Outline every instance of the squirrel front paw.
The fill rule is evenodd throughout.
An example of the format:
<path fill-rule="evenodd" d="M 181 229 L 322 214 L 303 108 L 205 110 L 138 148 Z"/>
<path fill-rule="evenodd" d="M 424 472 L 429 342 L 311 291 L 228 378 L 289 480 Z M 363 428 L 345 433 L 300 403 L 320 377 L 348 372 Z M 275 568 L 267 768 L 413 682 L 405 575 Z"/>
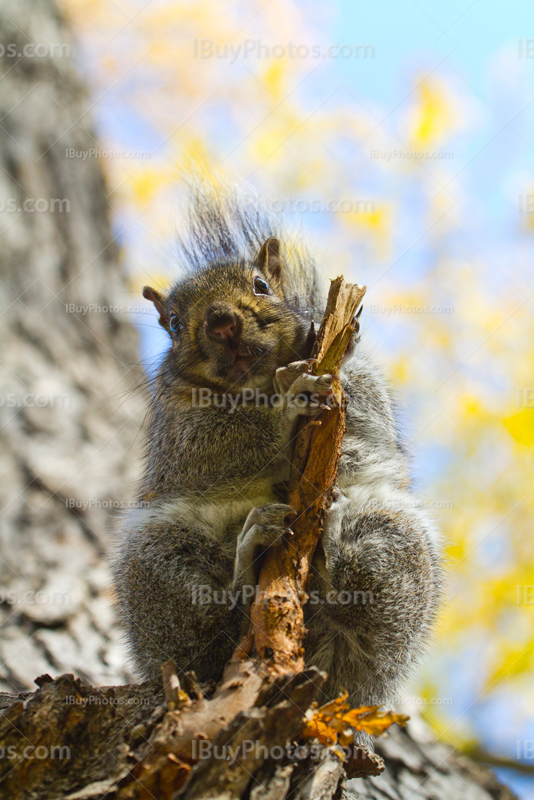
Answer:
<path fill-rule="evenodd" d="M 259 570 L 259 556 L 263 550 L 277 543 L 282 537 L 287 528 L 285 517 L 296 512 L 291 506 L 284 504 L 270 503 L 261 507 L 252 509 L 246 519 L 242 530 L 238 536 L 237 542 L 233 584 L 237 587 L 245 585 L 256 586 Z"/>
<path fill-rule="evenodd" d="M 309 371 L 315 359 L 310 359 L 302 361 L 297 361 L 276 370 L 275 379 L 275 387 L 284 398 L 284 407 L 292 418 L 302 414 L 310 416 L 317 414 L 319 411 L 330 408 L 324 400 L 333 395 L 332 383 L 334 376 L 330 374 L 318 375 L 312 375 Z"/>
<path fill-rule="evenodd" d="M 296 361 L 291 363 L 284 367 L 278 368 L 275 374 L 275 381 L 276 389 L 282 394 L 287 393 L 294 381 L 303 374 L 310 374 L 311 367 L 318 359 L 311 359 Z"/>

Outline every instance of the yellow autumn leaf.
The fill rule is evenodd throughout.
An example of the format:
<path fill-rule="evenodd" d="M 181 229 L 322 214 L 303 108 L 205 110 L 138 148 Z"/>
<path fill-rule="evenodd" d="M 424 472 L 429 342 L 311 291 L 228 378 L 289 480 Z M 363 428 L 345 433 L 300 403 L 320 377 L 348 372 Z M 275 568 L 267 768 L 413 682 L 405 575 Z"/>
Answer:
<path fill-rule="evenodd" d="M 307 713 L 304 721 L 303 738 L 308 739 L 316 738 L 322 743 L 331 747 L 337 752 L 336 745 L 344 747 L 354 744 L 354 731 L 363 731 L 375 737 L 383 735 L 391 725 L 396 724 L 402 726 L 406 725 L 409 717 L 391 712 L 381 711 L 375 706 L 363 706 L 352 710 L 347 702 L 348 693 L 344 692 L 339 698 L 320 707 L 312 707 Z"/>
<path fill-rule="evenodd" d="M 282 61 L 275 61 L 269 67 L 264 74 L 263 79 L 270 92 L 272 92 L 273 96 L 277 98 L 282 98 L 284 95 L 284 66 Z"/>
<path fill-rule="evenodd" d="M 412 126 L 412 140 L 415 148 L 432 146 L 439 140 L 443 138 L 444 134 L 454 125 L 454 114 L 443 85 L 436 81 L 425 80 L 419 84 L 417 95 L 418 101 L 414 112 Z"/>
<path fill-rule="evenodd" d="M 410 718 L 406 715 L 396 714 L 392 712 L 379 712 L 376 706 L 366 709 L 355 709 L 343 715 L 343 720 L 358 731 L 363 731 L 375 737 L 381 736 L 391 725 L 396 724 L 400 726 L 405 726 Z"/>
<path fill-rule="evenodd" d="M 321 719 L 313 719 L 311 720 L 307 720 L 302 735 L 304 739 L 310 739 L 315 738 L 323 744 L 329 745 L 337 743 L 338 736 L 336 731 L 330 727 Z"/>
<path fill-rule="evenodd" d="M 503 420 L 504 425 L 514 440 L 520 444 L 530 446 L 534 445 L 534 409 L 526 408 L 519 412 Z"/>
<path fill-rule="evenodd" d="M 135 171 L 129 179 L 132 196 L 140 205 L 148 205 L 156 196 L 163 186 L 169 185 L 175 178 L 168 175 L 168 171 L 162 168 L 158 169 L 151 167 L 146 167 Z"/>

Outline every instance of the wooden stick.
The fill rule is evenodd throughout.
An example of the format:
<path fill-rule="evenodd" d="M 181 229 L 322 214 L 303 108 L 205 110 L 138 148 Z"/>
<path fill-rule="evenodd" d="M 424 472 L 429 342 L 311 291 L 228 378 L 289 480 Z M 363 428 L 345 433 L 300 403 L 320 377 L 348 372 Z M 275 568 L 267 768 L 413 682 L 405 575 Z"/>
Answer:
<path fill-rule="evenodd" d="M 343 391 L 337 374 L 341 367 L 342 360 L 354 330 L 353 320 L 367 288 L 354 284 L 346 284 L 341 276 L 331 282 L 326 310 L 320 327 L 312 356 L 318 360 L 315 366 L 315 374 L 331 373 L 337 376 L 332 385 L 336 402 L 330 411 L 321 412 L 318 421 L 304 423 L 297 436 L 293 457 L 293 473 L 289 494 L 289 503 L 298 513 L 283 542 L 269 550 L 260 573 L 257 596 L 251 608 L 252 624 L 247 639 L 236 652 L 236 656 L 250 652 L 252 642 L 256 654 L 273 675 L 303 671 L 304 667 L 303 639 L 305 634 L 303 604 L 310 565 L 322 531 L 325 513 L 331 502 L 331 495 L 336 477 L 345 427 L 345 408 Z"/>

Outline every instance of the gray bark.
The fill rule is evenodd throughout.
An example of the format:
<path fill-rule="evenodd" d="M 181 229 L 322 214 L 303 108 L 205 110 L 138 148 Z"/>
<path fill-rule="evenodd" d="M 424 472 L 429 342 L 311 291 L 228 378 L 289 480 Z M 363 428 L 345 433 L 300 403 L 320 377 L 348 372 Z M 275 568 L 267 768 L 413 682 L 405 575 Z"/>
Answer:
<path fill-rule="evenodd" d="M 132 304 L 109 223 L 106 190 L 98 160 L 66 157 L 68 147 L 82 152 L 97 147 L 87 110 L 88 100 L 70 58 L 58 56 L 57 43 L 72 44 L 54 4 L 48 0 L 4 0 L 0 17 L 1 66 L 0 97 L 0 339 L 3 345 L 0 367 L 0 623 L 0 687 L 6 690 L 30 688 L 37 673 L 70 671 L 95 683 L 125 681 L 124 662 L 110 610 L 110 580 L 104 556 L 110 539 L 110 504 L 129 499 L 135 481 L 144 403 L 140 394 L 122 396 L 139 378 L 136 331 L 125 313 L 97 309 Z M 30 42 L 40 46 L 32 55 L 17 57 Z M 35 56 L 50 47 L 50 56 Z M 91 303 L 96 311 L 83 313 Z M 69 312 L 69 303 L 80 308 Z"/>

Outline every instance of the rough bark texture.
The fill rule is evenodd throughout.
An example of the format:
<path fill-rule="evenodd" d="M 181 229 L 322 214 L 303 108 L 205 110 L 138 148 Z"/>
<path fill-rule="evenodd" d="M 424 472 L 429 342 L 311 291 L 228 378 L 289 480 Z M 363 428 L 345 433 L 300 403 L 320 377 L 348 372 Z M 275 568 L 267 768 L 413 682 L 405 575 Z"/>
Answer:
<path fill-rule="evenodd" d="M 163 691 L 157 692 L 153 685 L 103 687 L 96 689 L 66 674 L 52 683 L 44 679 L 39 690 L 20 698 L 1 698 L 5 709 L 0 714 L 0 748 L 9 756 L 0 760 L 0 797 L 18 800 L 169 800 L 177 790 L 185 800 L 206 798 L 256 800 L 467 800 L 513 800 L 514 794 L 497 782 L 489 770 L 452 752 L 450 748 L 431 743 L 431 737 L 414 725 L 411 732 L 393 728 L 388 739 L 378 740 L 377 749 L 386 762 L 386 771 L 381 777 L 345 781 L 342 763 L 325 748 L 315 752 L 302 747 L 297 753 L 289 750 L 287 756 L 271 749 L 297 733 L 301 714 L 319 692 L 321 675 L 311 669 L 278 686 L 218 735 L 214 743 L 218 757 L 205 760 L 193 767 L 176 753 L 182 718 L 188 707 L 169 711 Z M 253 750 L 242 746 L 248 741 L 255 742 Z M 191 687 L 191 696 L 196 697 L 196 687 Z M 275 758 L 264 757 L 267 749 Z M 222 749 L 230 743 L 232 752 Z"/>
<path fill-rule="evenodd" d="M 191 675 L 178 692 L 172 674 L 160 695 L 153 686 L 101 686 L 125 681 L 124 659 L 112 621 L 106 553 L 109 537 L 109 505 L 129 499 L 137 473 L 138 433 L 145 407 L 139 396 L 122 396 L 139 378 L 136 336 L 126 314 L 109 310 L 110 305 L 127 306 L 126 283 L 110 228 L 105 188 L 99 164 L 93 159 L 66 158 L 67 149 L 82 151 L 95 147 L 85 94 L 68 57 L 17 57 L 26 43 L 71 44 L 53 0 L 4 0 L 0 17 L 0 42 L 3 46 L 0 89 L 0 301 L 0 335 L 4 345 L 0 376 L 0 553 L 0 688 L 21 694 L 0 699 L 0 797 L 15 800 L 119 800 L 170 798 L 179 786 L 185 798 L 326 799 L 342 797 L 343 768 L 337 758 L 323 749 L 294 760 L 249 753 L 243 758 L 193 762 L 187 720 L 193 709 L 203 708 L 217 745 L 249 739 L 269 747 L 297 736 L 301 715 L 316 695 L 324 676 L 312 670 L 270 685 L 257 695 L 264 676 L 250 664 L 248 679 L 242 680 L 246 662 L 230 666 L 216 711 L 209 697 L 202 699 Z M 453 800 L 457 797 L 502 800 L 513 797 L 486 770 L 435 745 L 419 743 L 411 733 L 396 731 L 379 748 L 389 769 L 381 778 L 352 782 L 351 797 Z M 62 677 L 40 679 L 38 691 L 26 692 L 35 676 L 45 672 Z M 244 711 L 236 721 L 230 712 L 238 694 Z"/>
<path fill-rule="evenodd" d="M 0 594 L 0 688 L 9 691 L 32 687 L 35 676 L 46 671 L 54 675 L 70 671 L 95 683 L 124 682 L 127 677 L 110 611 L 108 571 L 104 557 L 109 542 L 110 505 L 130 499 L 137 470 L 136 455 L 144 412 L 141 395 L 122 396 L 139 378 L 136 332 L 126 313 L 102 311 L 98 309 L 131 304 L 110 226 L 106 193 L 100 166 L 96 158 L 67 158 L 66 149 L 88 150 L 97 146 L 86 113 L 88 98 L 73 68 L 73 58 L 58 56 L 57 43 L 71 44 L 63 22 L 51 0 L 4 0 L 0 17 L 1 69 L 0 92 L 0 338 L 3 347 L 0 368 Z M 54 47 L 50 56 L 8 56 L 11 51 L 20 54 L 28 43 Z M 68 310 L 69 303 L 79 307 L 78 312 Z"/>

